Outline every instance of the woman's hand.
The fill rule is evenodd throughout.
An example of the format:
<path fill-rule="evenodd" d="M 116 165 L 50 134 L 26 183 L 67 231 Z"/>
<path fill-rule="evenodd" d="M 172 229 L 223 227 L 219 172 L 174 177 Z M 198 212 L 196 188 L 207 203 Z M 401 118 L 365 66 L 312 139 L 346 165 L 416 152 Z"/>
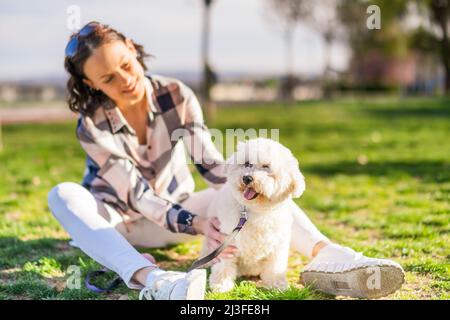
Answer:
<path fill-rule="evenodd" d="M 197 221 L 199 226 L 200 225 L 199 229 L 200 233 L 204 234 L 207 246 L 210 251 L 215 250 L 225 239 L 229 235 L 220 232 L 220 222 L 217 217 L 211 217 L 205 218 L 197 216 L 194 218 L 194 222 L 197 218 L 201 218 Z M 218 262 L 221 258 L 225 259 L 234 257 L 237 249 L 235 246 L 230 245 L 212 262 Z"/>
<path fill-rule="evenodd" d="M 154 264 L 156 264 L 156 260 L 151 254 L 147 253 L 142 253 L 142 256 L 146 259 L 153 263 Z"/>

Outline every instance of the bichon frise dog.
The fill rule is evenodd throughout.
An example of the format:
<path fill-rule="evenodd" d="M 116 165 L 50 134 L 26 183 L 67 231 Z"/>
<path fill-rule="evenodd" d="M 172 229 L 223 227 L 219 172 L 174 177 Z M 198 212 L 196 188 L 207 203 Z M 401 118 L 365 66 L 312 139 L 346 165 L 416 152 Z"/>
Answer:
<path fill-rule="evenodd" d="M 241 231 L 237 234 L 233 244 L 238 248 L 236 254 L 233 258 L 223 259 L 212 266 L 211 275 L 209 279 L 211 289 L 216 292 L 225 292 L 231 290 L 234 286 L 236 277 L 241 275 L 260 276 L 264 286 L 271 288 L 286 289 L 288 285 L 286 275 L 291 235 L 292 219 L 289 207 L 292 198 L 301 196 L 305 188 L 304 178 L 299 169 L 297 160 L 293 155 L 290 150 L 273 140 L 262 138 L 259 138 L 238 143 L 237 150 L 226 162 L 226 169 L 227 181 L 208 208 L 208 216 L 217 216 L 220 222 L 220 231 L 227 234 L 231 233 L 240 219 L 241 211 L 245 208 L 248 213 L 248 219 Z M 206 241 L 203 246 L 203 253 L 207 253 Z"/>

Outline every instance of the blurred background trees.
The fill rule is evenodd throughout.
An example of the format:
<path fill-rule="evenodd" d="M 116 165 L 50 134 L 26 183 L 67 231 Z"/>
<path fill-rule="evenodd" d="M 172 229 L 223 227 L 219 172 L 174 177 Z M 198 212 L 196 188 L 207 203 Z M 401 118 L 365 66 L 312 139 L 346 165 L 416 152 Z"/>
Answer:
<path fill-rule="evenodd" d="M 367 93 L 376 92 L 410 94 L 423 94 L 432 95 L 440 92 L 450 94 L 450 52 L 449 33 L 450 0 L 374 0 L 369 2 L 365 0 L 325 0 L 321 1 L 307 0 L 266 0 L 268 4 L 269 22 L 281 28 L 284 34 L 286 71 L 280 81 L 280 97 L 292 99 L 294 90 L 302 76 L 294 72 L 296 53 L 293 48 L 294 32 L 299 23 L 307 26 L 321 35 L 323 40 L 324 62 L 323 73 L 319 82 L 323 98 L 330 98 L 333 92 L 354 92 Z M 344 42 L 351 52 L 349 67 L 343 74 L 332 68 L 332 47 L 334 42 Z M 369 17 L 367 10 L 370 4 L 380 7 L 381 28 L 373 30 L 368 28 L 366 24 Z"/>
<path fill-rule="evenodd" d="M 339 19 L 347 36 L 347 41 L 352 53 L 347 79 L 344 79 L 344 85 L 357 90 L 393 90 L 401 88 L 411 81 L 413 71 L 415 67 L 415 57 L 409 49 L 408 31 L 405 22 L 408 10 L 408 0 L 377 0 L 369 2 L 380 7 L 381 19 L 381 30 L 372 30 L 366 27 L 367 16 L 366 11 L 368 4 L 365 0 L 340 0 L 337 8 Z"/>
<path fill-rule="evenodd" d="M 184 56 L 168 45 L 164 54 L 160 54 L 158 59 L 178 63 L 170 75 L 182 80 L 198 92 L 207 119 L 214 119 L 217 105 L 243 101 L 276 101 L 291 102 L 301 100 L 328 99 L 344 95 L 433 95 L 450 94 L 450 47 L 449 32 L 450 0 L 263 0 L 231 4 L 223 0 L 191 0 L 199 6 L 198 17 L 202 22 L 183 20 L 183 27 L 193 27 L 189 32 L 175 23 L 168 28 L 154 31 L 158 36 L 148 40 L 150 51 L 152 44 L 173 43 L 188 55 L 192 53 L 199 61 L 199 66 L 192 69 L 192 60 L 185 63 Z M 4 77 L 0 84 L 0 104 L 13 106 L 20 101 L 61 102 L 65 97 L 65 80 L 62 75 L 47 75 L 41 78 L 13 81 Z M 252 48 L 252 35 L 246 34 L 239 38 L 241 30 L 255 32 L 255 17 L 240 10 L 254 10 L 258 5 L 262 11 L 260 18 L 266 17 L 265 25 L 270 29 L 277 31 L 275 39 L 259 25 L 255 35 L 258 45 Z M 372 30 L 366 25 L 370 15 L 367 8 L 375 4 L 380 10 L 381 28 Z M 267 49 L 269 60 L 266 65 L 260 65 L 261 71 L 249 68 L 243 71 L 230 68 L 246 68 L 246 62 L 263 54 Z M 20 43 L 10 47 L 2 61 L 9 61 L 8 58 L 29 54 L 29 50 L 18 50 L 24 44 Z M 221 57 L 212 56 L 210 41 L 214 41 L 214 48 L 220 48 Z M 234 11 L 229 9 L 233 5 L 241 23 L 234 25 Z M 304 67 L 311 60 L 315 65 L 315 72 L 306 71 L 310 66 Z M 340 48 L 344 48 L 349 56 L 342 59 Z M 254 25 L 246 30 L 247 16 Z M 157 73 L 166 74 L 165 70 L 151 69 Z M 28 66 L 34 66 L 28 55 L 24 61 L 30 61 Z M 52 28 L 41 33 L 50 33 L 58 29 Z M 165 40 L 165 35 L 172 39 L 158 42 L 158 37 Z M 228 11 L 222 9 L 225 2 L 228 6 Z M 173 15 L 173 10 L 166 10 L 166 14 Z M 219 19 L 221 28 L 214 30 L 220 24 L 214 25 Z M 7 111 L 0 110 L 0 117 Z M 281 54 L 276 51 L 279 45 Z M 11 20 L 9 28 L 15 23 Z"/>

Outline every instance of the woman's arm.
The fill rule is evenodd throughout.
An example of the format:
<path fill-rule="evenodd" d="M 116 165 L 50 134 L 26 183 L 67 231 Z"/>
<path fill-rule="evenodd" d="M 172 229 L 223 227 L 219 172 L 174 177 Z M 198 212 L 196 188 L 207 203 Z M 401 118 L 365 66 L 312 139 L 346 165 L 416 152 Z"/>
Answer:
<path fill-rule="evenodd" d="M 185 112 L 183 141 L 189 154 L 197 169 L 209 186 L 217 189 L 223 186 L 226 181 L 225 170 L 225 162 L 222 155 L 217 149 L 212 140 L 210 132 L 205 124 L 200 104 L 197 98 L 192 90 L 183 84 L 181 88 L 183 96 L 186 98 Z M 207 247 L 211 251 L 217 248 L 225 239 L 227 235 L 220 231 L 220 223 L 217 217 L 206 217 L 196 216 L 194 219 L 194 228 L 200 233 L 205 235 Z M 219 256 L 217 259 L 234 257 L 236 251 L 236 247 L 230 244 Z"/>
<path fill-rule="evenodd" d="M 90 158 L 95 162 L 99 169 L 91 187 L 93 191 L 101 195 L 106 200 L 125 214 L 131 210 L 143 214 L 146 218 L 171 231 L 192 234 L 196 234 L 197 231 L 192 227 L 192 221 L 195 215 L 182 207 L 158 196 L 153 189 L 141 174 L 133 162 L 126 154 L 122 154 L 112 133 L 100 130 L 96 127 L 90 118 L 84 117 L 80 119 L 77 129 L 77 137 L 82 147 Z"/>
<path fill-rule="evenodd" d="M 185 85 L 181 85 L 182 94 L 186 100 L 185 110 L 184 127 L 185 134 L 183 136 L 183 141 L 190 156 L 196 168 L 205 180 L 209 186 L 218 189 L 226 182 L 226 178 L 224 174 L 224 160 L 222 155 L 217 149 L 212 140 L 211 134 L 205 124 L 200 104 L 193 91 Z"/>

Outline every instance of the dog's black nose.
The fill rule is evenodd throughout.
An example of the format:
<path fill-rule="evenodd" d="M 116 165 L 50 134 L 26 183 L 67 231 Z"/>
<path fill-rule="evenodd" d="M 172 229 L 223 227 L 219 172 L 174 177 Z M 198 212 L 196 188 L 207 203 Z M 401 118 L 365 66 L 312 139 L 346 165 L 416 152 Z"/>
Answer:
<path fill-rule="evenodd" d="M 253 180 L 252 176 L 248 175 L 244 175 L 246 176 L 243 176 L 243 181 L 245 185 L 246 185 L 250 184 Z"/>

